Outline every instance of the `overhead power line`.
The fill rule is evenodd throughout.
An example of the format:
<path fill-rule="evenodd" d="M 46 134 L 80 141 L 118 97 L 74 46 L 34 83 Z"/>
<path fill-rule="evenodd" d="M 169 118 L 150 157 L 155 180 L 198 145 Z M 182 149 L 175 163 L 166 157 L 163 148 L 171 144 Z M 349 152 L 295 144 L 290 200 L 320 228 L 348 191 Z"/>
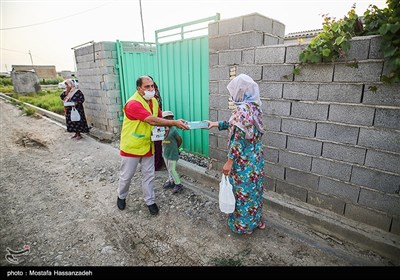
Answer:
<path fill-rule="evenodd" d="M 31 24 L 22 26 L 11 27 L 5 28 L 0 28 L 1 31 L 9 30 L 25 28 L 40 25 L 45 24 L 56 21 L 62 20 L 69 17 L 75 16 L 91 11 L 99 8 L 109 4 L 112 2 L 108 2 L 104 4 L 91 9 L 86 10 L 75 14 L 73 14 L 66 16 L 50 20 L 38 23 Z"/>

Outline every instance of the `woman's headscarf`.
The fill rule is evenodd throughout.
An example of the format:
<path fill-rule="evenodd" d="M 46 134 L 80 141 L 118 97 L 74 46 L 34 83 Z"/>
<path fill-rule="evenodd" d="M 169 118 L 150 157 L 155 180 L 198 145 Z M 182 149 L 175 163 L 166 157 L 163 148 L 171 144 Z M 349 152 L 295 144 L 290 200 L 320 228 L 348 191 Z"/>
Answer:
<path fill-rule="evenodd" d="M 229 92 L 236 107 L 233 111 L 229 121 L 230 125 L 236 126 L 246 134 L 246 139 L 252 139 L 254 136 L 254 126 L 259 132 L 264 133 L 262 115 L 261 102 L 258 84 L 250 77 L 244 74 L 240 74 L 231 81 L 227 86 Z M 231 128 L 229 139 L 233 132 Z"/>
<path fill-rule="evenodd" d="M 78 90 L 75 85 L 75 84 L 71 79 L 67 79 L 66 81 L 65 79 L 65 84 L 68 84 L 71 88 L 69 92 L 66 92 L 67 94 L 65 98 L 64 97 L 64 101 L 70 101 L 73 96 Z"/>

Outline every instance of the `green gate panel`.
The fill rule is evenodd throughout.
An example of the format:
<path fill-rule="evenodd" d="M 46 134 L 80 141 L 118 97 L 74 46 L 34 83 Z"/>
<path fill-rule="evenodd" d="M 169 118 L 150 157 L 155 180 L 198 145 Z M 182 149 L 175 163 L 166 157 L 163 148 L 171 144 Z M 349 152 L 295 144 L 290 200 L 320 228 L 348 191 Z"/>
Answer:
<path fill-rule="evenodd" d="M 136 81 L 139 76 L 146 75 L 151 75 L 156 81 L 158 77 L 157 64 L 157 56 L 155 43 L 132 42 L 122 41 L 117 41 L 117 46 L 118 68 L 120 81 L 121 95 L 121 102 L 123 106 L 136 90 Z"/>
<path fill-rule="evenodd" d="M 142 75 L 149 75 L 153 77 L 159 88 L 162 99 L 162 109 L 174 111 L 175 119 L 184 119 L 188 121 L 199 121 L 209 119 L 209 76 L 208 29 L 208 22 L 219 19 L 219 15 L 191 22 L 162 29 L 156 31 L 156 43 L 137 42 L 117 41 L 117 51 L 118 63 L 117 67 L 119 72 L 122 107 L 136 90 L 136 79 Z M 207 129 L 196 129 L 187 131 L 179 130 L 183 139 L 182 148 L 187 152 L 208 157 L 209 153 L 209 133 Z M 123 120 L 123 113 L 119 119 Z"/>

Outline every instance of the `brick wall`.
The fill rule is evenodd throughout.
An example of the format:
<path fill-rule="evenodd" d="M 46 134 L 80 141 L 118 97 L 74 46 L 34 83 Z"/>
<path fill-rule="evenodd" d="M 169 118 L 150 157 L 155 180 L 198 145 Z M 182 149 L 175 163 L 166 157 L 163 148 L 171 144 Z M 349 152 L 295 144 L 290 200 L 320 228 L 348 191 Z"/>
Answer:
<path fill-rule="evenodd" d="M 298 57 L 306 45 L 284 45 L 284 24 L 258 14 L 253 14 L 209 24 L 209 58 L 210 120 L 227 120 L 231 113 L 228 109 L 228 92 L 226 87 L 231 77 L 243 73 L 252 77 L 260 86 L 266 133 L 263 138 L 265 157 L 266 191 L 277 192 L 334 212 L 354 220 L 400 235 L 400 85 L 385 85 L 379 82 L 382 75 L 386 73 L 385 63 L 380 47 L 381 38 L 377 36 L 357 37 L 352 39 L 348 60 L 358 60 L 356 65 L 343 60 L 333 63 L 301 66 L 300 75 L 293 75 L 294 67 L 299 64 Z M 220 170 L 226 159 L 227 131 L 211 130 L 210 135 L 210 156 L 214 159 L 213 168 Z M 371 89 L 376 86 L 376 93 Z"/>
<path fill-rule="evenodd" d="M 97 137 L 102 139 L 113 140 L 120 131 L 121 125 L 119 118 L 122 113 L 121 108 L 121 102 L 118 70 L 114 67 L 117 63 L 116 42 L 99 42 L 91 45 L 75 49 L 75 55 L 77 70 L 77 77 L 79 77 L 79 86 L 85 96 L 85 112 L 89 125 L 93 127 L 90 133 Z"/>

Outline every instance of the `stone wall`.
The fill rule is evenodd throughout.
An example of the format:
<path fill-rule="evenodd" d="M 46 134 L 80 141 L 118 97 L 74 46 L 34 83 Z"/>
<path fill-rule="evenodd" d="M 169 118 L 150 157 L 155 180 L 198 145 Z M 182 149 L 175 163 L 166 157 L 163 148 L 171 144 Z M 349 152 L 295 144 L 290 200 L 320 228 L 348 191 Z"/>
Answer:
<path fill-rule="evenodd" d="M 301 66 L 299 75 L 293 75 L 294 68 L 299 63 L 298 56 L 307 45 L 283 45 L 284 25 L 257 13 L 209 24 L 209 56 L 210 120 L 227 120 L 231 113 L 228 109 L 228 92 L 226 87 L 232 77 L 241 73 L 251 76 L 260 86 L 266 133 L 263 138 L 265 157 L 266 191 L 279 193 L 331 211 L 357 221 L 400 235 L 400 85 L 385 85 L 379 82 L 382 75 L 386 72 L 385 63 L 380 47 L 381 40 L 380 36 L 357 37 L 352 39 L 348 61 Z M 227 131 L 211 130 L 210 135 L 210 154 L 213 160 L 213 168 L 219 171 L 226 160 Z"/>
<path fill-rule="evenodd" d="M 118 70 L 116 69 L 117 59 L 116 42 L 100 42 L 75 49 L 75 55 L 77 70 L 76 76 L 79 77 L 79 86 L 85 96 L 85 113 L 89 124 L 92 128 L 90 131 L 91 134 L 101 139 L 112 140 L 120 133 L 121 125 L 119 118 L 122 113 L 121 108 L 121 102 Z"/>
<path fill-rule="evenodd" d="M 11 73 L 11 76 L 13 84 L 14 91 L 17 93 L 36 93 L 40 91 L 41 87 L 39 79 L 37 75 L 34 71 L 22 71 L 24 70 L 14 71 L 14 69 Z"/>
<path fill-rule="evenodd" d="M 13 72 L 14 71 L 30 71 L 33 69 L 37 75 L 39 79 L 55 79 L 57 78 L 57 74 L 55 66 L 49 65 L 12 65 Z"/>

